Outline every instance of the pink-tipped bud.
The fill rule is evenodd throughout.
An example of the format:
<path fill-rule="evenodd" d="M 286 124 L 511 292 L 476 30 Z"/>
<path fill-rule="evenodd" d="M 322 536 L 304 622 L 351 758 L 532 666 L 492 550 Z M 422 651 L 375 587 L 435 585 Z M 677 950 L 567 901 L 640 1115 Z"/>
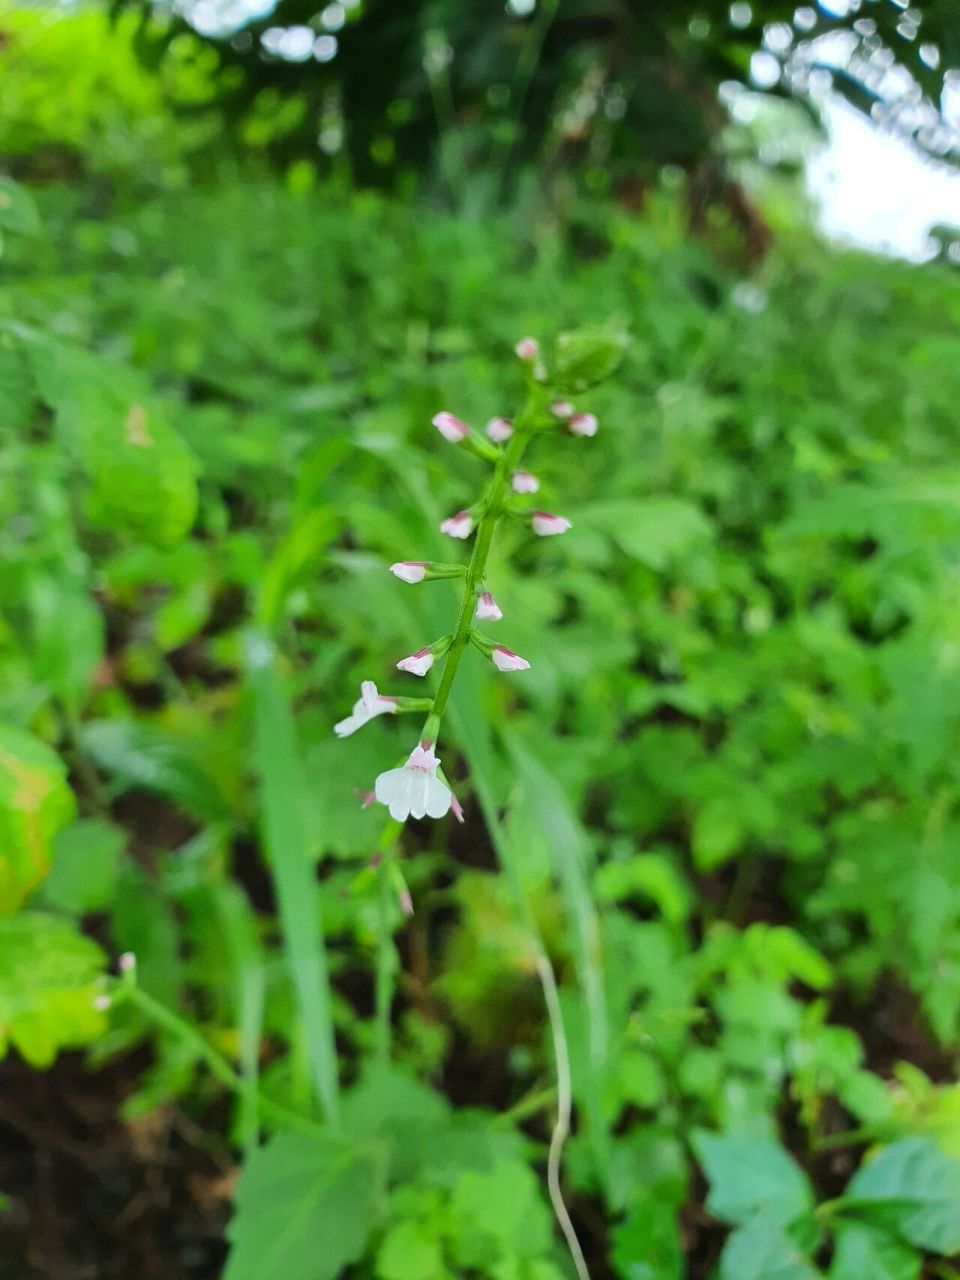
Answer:
<path fill-rule="evenodd" d="M 376 797 L 374 792 L 359 789 L 355 789 L 355 793 L 361 802 L 361 808 L 366 809 L 376 802 Z"/>
<path fill-rule="evenodd" d="M 471 514 L 467 510 L 463 510 L 443 521 L 440 527 L 440 531 L 445 533 L 452 537 L 460 539 L 466 539 L 472 531 L 474 522 Z"/>
<path fill-rule="evenodd" d="M 509 439 L 513 434 L 514 429 L 512 424 L 509 419 L 499 417 L 489 419 L 486 425 L 486 435 L 495 443 L 502 443 Z"/>
<path fill-rule="evenodd" d="M 524 337 L 517 342 L 514 349 L 517 356 L 524 361 L 532 361 L 537 359 L 540 350 L 538 341 L 531 337 Z"/>
<path fill-rule="evenodd" d="M 598 421 L 595 415 L 588 413 L 575 413 L 569 419 L 567 425 L 571 434 L 584 437 L 592 437 L 596 435 L 598 428 Z"/>
<path fill-rule="evenodd" d="M 475 611 L 475 617 L 481 620 L 498 621 L 503 617 L 502 611 L 496 603 L 491 593 L 483 592 L 478 599 Z"/>
<path fill-rule="evenodd" d="M 421 649 L 401 660 L 396 665 L 398 670 L 404 671 L 421 677 L 425 676 L 434 663 L 434 654 L 431 648 L 427 647 Z"/>
<path fill-rule="evenodd" d="M 571 522 L 566 518 L 539 510 L 532 512 L 531 518 L 533 531 L 540 536 L 554 536 L 564 533 L 572 527 Z"/>
<path fill-rule="evenodd" d="M 552 403 L 550 407 L 552 414 L 556 417 L 563 420 L 571 418 L 575 411 L 574 405 L 568 401 L 563 400 L 559 400 Z"/>
<path fill-rule="evenodd" d="M 469 435 L 470 430 L 469 426 L 448 412 L 437 413 L 432 419 L 432 423 L 446 440 L 452 443 L 459 443 Z"/>
<path fill-rule="evenodd" d="M 409 918 L 414 917 L 414 904 L 409 889 L 405 888 L 399 892 L 399 905 L 404 915 Z"/>
<path fill-rule="evenodd" d="M 513 473 L 511 480 L 511 486 L 514 492 L 520 494 L 537 492 L 540 488 L 538 479 L 528 471 L 518 470 Z"/>
<path fill-rule="evenodd" d="M 393 563 L 390 567 L 390 572 L 402 581 L 412 585 L 423 581 L 426 575 L 427 562 L 414 562 L 409 561 Z"/>
<path fill-rule="evenodd" d="M 529 669 L 530 663 L 512 651 L 501 645 L 497 644 L 492 648 L 491 658 L 496 668 L 501 672 L 511 672 Z"/>
<path fill-rule="evenodd" d="M 465 820 L 463 808 L 455 796 L 453 796 L 451 802 L 451 810 L 459 823 L 463 824 Z"/>
<path fill-rule="evenodd" d="M 128 951 L 121 954 L 118 959 L 118 968 L 121 973 L 125 974 L 129 974 L 135 971 L 136 967 L 136 958 L 133 952 Z"/>

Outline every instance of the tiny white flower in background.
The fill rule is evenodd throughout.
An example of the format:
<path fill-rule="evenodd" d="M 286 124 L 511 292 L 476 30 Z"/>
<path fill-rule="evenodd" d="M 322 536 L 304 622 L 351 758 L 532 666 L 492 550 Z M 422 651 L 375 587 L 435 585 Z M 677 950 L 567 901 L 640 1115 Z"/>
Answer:
<path fill-rule="evenodd" d="M 475 617 L 482 620 L 498 621 L 502 619 L 503 615 L 501 610 L 495 601 L 491 593 L 485 592 L 480 595 L 477 602 L 475 612 Z"/>
<path fill-rule="evenodd" d="M 440 763 L 429 744 L 417 746 L 402 767 L 386 771 L 378 776 L 375 783 L 376 800 L 388 807 L 391 817 L 398 821 L 404 821 L 408 818 L 443 817 L 452 807 L 452 791 L 435 775 Z"/>
<path fill-rule="evenodd" d="M 542 511 L 533 511 L 532 516 L 532 526 L 535 533 L 540 536 L 555 536 L 563 533 L 572 527 L 571 522 L 566 518 Z"/>
<path fill-rule="evenodd" d="M 469 435 L 470 427 L 450 413 L 445 411 L 437 414 L 432 418 L 432 423 L 446 440 L 452 443 L 459 443 Z"/>
<path fill-rule="evenodd" d="M 113 1003 L 112 998 L 109 994 L 104 993 L 96 995 L 93 1000 L 93 1005 L 94 1009 L 101 1012 L 110 1009 Z"/>
<path fill-rule="evenodd" d="M 434 662 L 434 654 L 429 647 L 420 650 L 396 663 L 397 669 L 422 677 L 429 671 Z"/>
<path fill-rule="evenodd" d="M 524 337 L 517 342 L 514 349 L 516 354 L 521 360 L 532 361 L 538 357 L 540 348 L 537 340 L 531 337 Z"/>
<path fill-rule="evenodd" d="M 334 725 L 334 731 L 338 737 L 345 737 L 355 732 L 371 719 L 382 714 L 396 712 L 396 699 L 379 695 L 375 683 L 367 680 L 361 684 L 361 697 L 354 705 L 351 715 Z"/>
<path fill-rule="evenodd" d="M 403 581 L 410 584 L 418 583 L 423 581 L 426 573 L 427 562 L 408 562 L 397 562 L 390 566 L 390 572 Z"/>
<path fill-rule="evenodd" d="M 555 417 L 562 419 L 568 419 L 574 414 L 575 410 L 574 405 L 568 401 L 560 400 L 552 403 L 550 407 Z"/>
<path fill-rule="evenodd" d="M 443 521 L 440 526 L 441 531 L 455 538 L 466 539 L 470 534 L 473 528 L 473 518 L 468 511 L 463 510 Z"/>
<path fill-rule="evenodd" d="M 491 655 L 491 659 L 498 670 L 502 672 L 510 672 L 529 669 L 530 663 L 512 651 L 499 644 L 494 646 Z"/>
<path fill-rule="evenodd" d="M 510 420 L 500 417 L 490 418 L 486 425 L 486 433 L 491 440 L 496 443 L 500 443 L 504 442 L 512 436 L 514 429 Z"/>
<path fill-rule="evenodd" d="M 514 492 L 521 494 L 524 493 L 533 493 L 539 490 L 539 482 L 534 475 L 527 471 L 519 470 L 513 473 L 511 480 L 511 486 Z"/>
<path fill-rule="evenodd" d="M 598 421 L 595 415 L 588 413 L 576 413 L 569 418 L 568 425 L 569 431 L 575 435 L 585 437 L 592 437 L 596 435 L 598 428 Z"/>

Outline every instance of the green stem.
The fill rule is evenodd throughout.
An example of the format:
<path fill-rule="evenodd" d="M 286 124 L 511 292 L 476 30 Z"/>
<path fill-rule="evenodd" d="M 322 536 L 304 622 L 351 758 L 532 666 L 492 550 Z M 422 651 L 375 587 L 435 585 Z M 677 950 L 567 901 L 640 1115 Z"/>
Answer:
<path fill-rule="evenodd" d="M 120 981 L 113 988 L 113 994 L 119 999 L 125 999 L 138 1008 L 150 1021 L 173 1034 L 189 1046 L 219 1082 L 236 1093 L 250 1104 L 255 1101 L 261 1115 L 272 1117 L 278 1124 L 314 1135 L 326 1132 L 326 1127 L 261 1095 L 255 1085 L 236 1072 L 225 1058 L 215 1050 L 191 1024 L 131 982 Z"/>
<path fill-rule="evenodd" d="M 375 1051 L 378 1062 L 385 1065 L 389 1063 L 391 1052 L 391 1017 L 394 989 L 394 976 L 397 966 L 396 950 L 394 945 L 392 923 L 395 911 L 392 880 L 387 859 L 391 856 L 389 850 L 396 841 L 404 825 L 390 818 L 385 827 L 377 844 L 377 852 L 381 858 L 377 870 L 379 921 L 379 934 L 375 980 Z"/>
<path fill-rule="evenodd" d="M 421 738 L 432 743 L 437 742 L 442 717 L 454 682 L 461 657 L 468 642 L 478 595 L 485 580 L 487 562 L 497 524 L 503 514 L 505 498 L 509 492 L 511 472 L 517 467 L 529 439 L 528 423 L 535 413 L 534 404 L 529 404 L 520 418 L 513 436 L 498 458 L 493 474 L 481 500 L 481 512 L 471 556 L 464 581 L 464 588 L 457 622 L 447 654 L 431 712 L 424 723 Z"/>

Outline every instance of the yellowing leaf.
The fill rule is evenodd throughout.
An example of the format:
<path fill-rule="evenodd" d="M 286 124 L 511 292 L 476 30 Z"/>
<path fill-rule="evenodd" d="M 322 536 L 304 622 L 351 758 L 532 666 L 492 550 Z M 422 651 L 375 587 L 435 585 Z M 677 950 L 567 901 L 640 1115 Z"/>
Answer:
<path fill-rule="evenodd" d="M 50 846 L 54 834 L 74 817 L 75 797 L 67 784 L 65 766 L 55 752 L 31 735 L 14 726 L 0 726 L 0 915 L 10 915 L 34 888 L 44 880 L 50 868 Z"/>

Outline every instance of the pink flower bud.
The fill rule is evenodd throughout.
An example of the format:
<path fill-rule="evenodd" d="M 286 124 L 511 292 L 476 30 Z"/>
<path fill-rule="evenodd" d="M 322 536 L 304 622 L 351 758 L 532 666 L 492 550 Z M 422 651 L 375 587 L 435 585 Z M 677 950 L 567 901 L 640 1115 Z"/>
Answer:
<path fill-rule="evenodd" d="M 502 672 L 511 672 L 529 669 L 530 663 L 504 646 L 498 644 L 493 647 L 491 658 L 497 669 Z"/>
<path fill-rule="evenodd" d="M 413 917 L 414 913 L 414 904 L 409 889 L 405 888 L 399 892 L 399 904 L 404 915 L 409 918 Z"/>
<path fill-rule="evenodd" d="M 451 810 L 458 822 L 462 824 L 465 822 L 464 812 L 460 803 L 454 795 L 451 801 Z"/>
<path fill-rule="evenodd" d="M 497 621 L 503 618 L 502 611 L 496 603 L 491 593 L 485 592 L 480 595 L 476 605 L 475 616 L 479 619 L 484 620 Z"/>
<path fill-rule="evenodd" d="M 521 360 L 528 361 L 533 361 L 538 357 L 540 348 L 537 340 L 531 337 L 524 337 L 517 342 L 514 349 L 516 354 Z"/>
<path fill-rule="evenodd" d="M 575 413 L 568 420 L 568 429 L 573 435 L 585 437 L 592 437 L 596 435 L 598 428 L 598 421 L 595 415 L 588 413 Z"/>
<path fill-rule="evenodd" d="M 411 584 L 422 582 L 425 578 L 427 562 L 417 562 L 408 561 L 404 562 L 397 562 L 390 566 L 390 572 L 404 582 Z"/>
<path fill-rule="evenodd" d="M 566 518 L 542 511 L 533 511 L 531 516 L 533 531 L 540 536 L 555 536 L 563 533 L 571 528 L 571 522 Z"/>
<path fill-rule="evenodd" d="M 470 429 L 466 424 L 448 412 L 437 413 L 432 419 L 432 423 L 446 440 L 452 443 L 458 443 L 468 436 Z"/>
<path fill-rule="evenodd" d="M 527 471 L 519 470 L 513 473 L 511 480 L 511 486 L 514 492 L 519 494 L 528 493 L 533 493 L 539 490 L 539 482 L 534 475 Z"/>
<path fill-rule="evenodd" d="M 512 436 L 514 428 L 510 420 L 500 417 L 496 418 L 492 418 L 487 422 L 486 429 L 486 433 L 491 440 L 496 443 L 500 443 L 504 442 Z"/>
<path fill-rule="evenodd" d="M 463 510 L 443 521 L 439 530 L 457 539 L 466 539 L 472 531 L 474 522 L 471 514 L 467 510 Z"/>
<path fill-rule="evenodd" d="M 559 400 L 552 403 L 550 407 L 551 411 L 555 417 L 562 419 L 569 419 L 574 413 L 574 405 L 568 401 Z"/>
<path fill-rule="evenodd" d="M 397 669 L 422 677 L 429 671 L 434 662 L 434 654 L 430 647 L 425 647 L 396 663 Z"/>
<path fill-rule="evenodd" d="M 356 796 L 360 799 L 362 808 L 366 809 L 376 802 L 376 797 L 374 792 L 360 789 L 355 789 Z"/>

